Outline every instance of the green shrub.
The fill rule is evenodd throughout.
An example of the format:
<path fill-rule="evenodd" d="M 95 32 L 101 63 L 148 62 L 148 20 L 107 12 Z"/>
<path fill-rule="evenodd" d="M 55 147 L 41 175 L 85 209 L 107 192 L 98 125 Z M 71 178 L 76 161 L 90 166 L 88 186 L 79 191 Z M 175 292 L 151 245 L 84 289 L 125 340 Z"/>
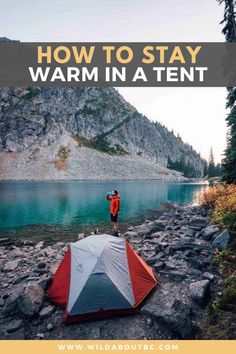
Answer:
<path fill-rule="evenodd" d="M 115 146 L 111 146 L 108 141 L 104 138 L 98 138 L 88 139 L 84 137 L 77 135 L 73 138 L 78 142 L 79 146 L 85 146 L 89 148 L 93 149 L 110 154 L 111 155 L 126 155 L 128 154 L 120 145 L 116 144 Z"/>

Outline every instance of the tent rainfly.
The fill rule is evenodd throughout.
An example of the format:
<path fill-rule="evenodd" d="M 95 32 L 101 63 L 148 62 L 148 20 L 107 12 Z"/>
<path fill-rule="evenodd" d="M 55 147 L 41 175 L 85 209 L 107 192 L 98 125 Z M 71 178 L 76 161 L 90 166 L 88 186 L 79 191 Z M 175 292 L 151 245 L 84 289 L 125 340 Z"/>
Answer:
<path fill-rule="evenodd" d="M 52 283 L 49 289 L 49 299 L 56 304 L 65 308 L 64 323 L 69 323 L 109 317 L 119 315 L 131 314 L 136 313 L 141 303 L 151 290 L 156 286 L 157 282 L 152 270 L 133 249 L 128 242 L 124 239 L 104 234 L 102 235 L 90 236 L 74 243 L 71 243 L 64 257 L 53 278 Z"/>

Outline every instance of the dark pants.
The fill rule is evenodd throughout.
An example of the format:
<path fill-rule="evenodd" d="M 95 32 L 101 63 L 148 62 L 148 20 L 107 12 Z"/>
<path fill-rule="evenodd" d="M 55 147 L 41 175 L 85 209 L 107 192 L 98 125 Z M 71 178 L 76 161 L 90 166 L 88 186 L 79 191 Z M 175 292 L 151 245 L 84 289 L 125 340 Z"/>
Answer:
<path fill-rule="evenodd" d="M 117 213 L 114 217 L 111 213 L 111 221 L 113 222 L 117 222 L 118 220 L 118 215 Z"/>

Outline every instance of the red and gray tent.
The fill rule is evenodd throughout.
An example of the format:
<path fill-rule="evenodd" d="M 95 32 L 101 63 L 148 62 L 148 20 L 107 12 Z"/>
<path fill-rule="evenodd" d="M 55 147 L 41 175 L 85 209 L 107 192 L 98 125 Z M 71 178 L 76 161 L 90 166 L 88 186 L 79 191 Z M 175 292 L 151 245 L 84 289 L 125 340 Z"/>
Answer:
<path fill-rule="evenodd" d="M 77 242 L 70 244 L 62 262 L 56 272 L 49 290 L 49 298 L 56 304 L 65 308 L 65 323 L 108 317 L 109 316 L 136 313 L 140 304 L 151 290 L 156 286 L 157 282 L 152 270 L 132 248 L 128 242 L 124 239 L 104 234 L 103 235 L 89 236 Z"/>

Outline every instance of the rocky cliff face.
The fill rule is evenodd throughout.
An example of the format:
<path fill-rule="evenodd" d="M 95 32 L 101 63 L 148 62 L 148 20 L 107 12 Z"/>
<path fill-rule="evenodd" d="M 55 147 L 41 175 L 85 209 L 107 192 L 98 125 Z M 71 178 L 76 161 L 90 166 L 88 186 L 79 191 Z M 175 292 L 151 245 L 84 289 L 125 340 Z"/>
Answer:
<path fill-rule="evenodd" d="M 69 146 L 57 143 L 64 136 L 69 136 L 76 141 L 78 147 L 94 150 L 110 155 L 123 157 L 136 156 L 165 168 L 169 160 L 175 162 L 180 160 L 192 167 L 198 177 L 202 176 L 203 170 L 203 160 L 194 150 L 160 124 L 151 122 L 128 103 L 124 99 L 114 88 L 2 88 L 0 92 L 0 150 L 5 157 L 8 152 L 17 154 L 24 153 L 33 149 L 36 155 L 44 149 L 56 144 L 58 145 L 58 153 Z M 66 158 L 70 158 L 70 146 L 66 154 Z"/>

